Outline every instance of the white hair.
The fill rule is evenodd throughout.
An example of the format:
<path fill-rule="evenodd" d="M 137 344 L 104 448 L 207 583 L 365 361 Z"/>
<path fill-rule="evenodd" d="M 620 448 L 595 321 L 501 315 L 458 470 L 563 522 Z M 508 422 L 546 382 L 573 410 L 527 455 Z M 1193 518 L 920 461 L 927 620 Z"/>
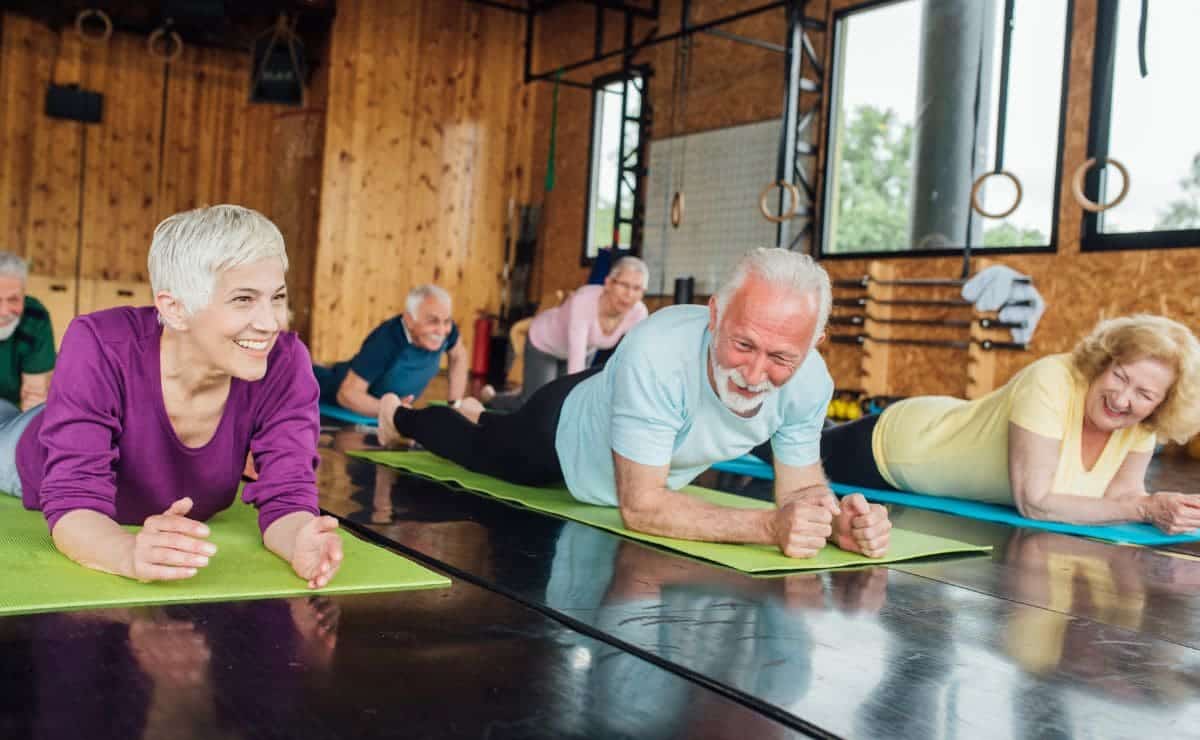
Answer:
<path fill-rule="evenodd" d="M 256 210 L 234 205 L 217 205 L 177 213 L 163 220 L 155 229 L 148 259 L 148 266 L 152 289 L 156 294 L 160 291 L 168 292 L 181 302 L 188 314 L 194 314 L 211 302 L 218 274 L 232 268 L 269 258 L 279 258 L 286 273 L 288 260 L 282 235 L 276 225 Z"/>
<path fill-rule="evenodd" d="M 626 271 L 639 273 L 643 290 L 647 289 L 649 278 L 649 272 L 647 264 L 640 258 L 632 256 L 625 256 L 616 261 L 612 266 L 610 270 L 609 275 L 614 277 Z"/>
<path fill-rule="evenodd" d="M 422 304 L 429 298 L 437 299 L 448 307 L 452 307 L 452 300 L 450 294 L 440 287 L 432 284 L 416 286 L 407 294 L 405 305 L 406 312 L 414 321 Z"/>
<path fill-rule="evenodd" d="M 718 325 L 730 301 L 752 273 L 772 285 L 791 290 L 798 294 L 817 294 L 819 306 L 814 342 L 818 341 L 824 331 L 832 306 L 832 290 L 828 273 L 808 255 L 779 248 L 757 248 L 748 252 L 740 259 L 730 276 L 716 293 Z"/>
<path fill-rule="evenodd" d="M 26 261 L 21 257 L 13 253 L 5 251 L 0 251 L 0 275 L 5 275 L 18 278 L 24 286 L 28 276 L 28 266 Z"/>

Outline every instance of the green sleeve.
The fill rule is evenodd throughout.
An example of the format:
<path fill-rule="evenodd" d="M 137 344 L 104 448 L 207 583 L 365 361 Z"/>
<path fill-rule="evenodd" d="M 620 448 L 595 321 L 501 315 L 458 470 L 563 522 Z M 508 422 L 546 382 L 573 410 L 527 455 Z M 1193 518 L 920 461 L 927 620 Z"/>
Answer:
<path fill-rule="evenodd" d="M 32 339 L 32 347 L 21 359 L 21 373 L 31 375 L 44 373 L 55 369 L 56 355 L 52 325 L 47 312 L 43 307 L 41 316 L 31 316 L 32 324 L 29 328 L 29 335 Z"/>

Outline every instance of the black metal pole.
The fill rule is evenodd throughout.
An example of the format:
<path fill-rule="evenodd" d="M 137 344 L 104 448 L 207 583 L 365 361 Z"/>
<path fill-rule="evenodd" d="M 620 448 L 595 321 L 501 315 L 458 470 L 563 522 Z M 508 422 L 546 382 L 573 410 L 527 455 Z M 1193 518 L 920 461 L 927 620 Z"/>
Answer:
<path fill-rule="evenodd" d="M 631 53 L 636 53 L 645 48 L 677 39 L 690 33 L 703 32 L 713 28 L 776 9 L 787 6 L 791 0 L 775 0 L 768 3 L 720 18 L 691 26 L 689 31 L 679 31 L 646 39 L 635 46 Z M 609 52 L 562 66 L 561 70 L 565 73 L 611 58 L 625 54 L 626 50 L 622 49 Z M 527 82 L 551 78 L 560 70 L 556 69 L 548 72 L 531 73 L 527 78 Z"/>
<path fill-rule="evenodd" d="M 534 40 L 534 21 L 535 17 L 533 11 L 530 10 L 525 13 L 525 38 L 524 61 L 524 81 L 527 83 L 532 80 L 532 59 Z"/>
<path fill-rule="evenodd" d="M 792 183 L 796 153 L 796 129 L 799 100 L 800 62 L 802 53 L 801 24 L 802 10 L 794 0 L 787 3 L 787 38 L 784 65 L 785 78 L 782 125 L 780 137 L 776 176 L 777 182 Z M 788 219 L 777 222 L 776 247 L 787 249 L 790 245 Z M 791 209 L 789 190 L 781 187 L 779 191 L 778 213 L 782 214 Z"/>
<path fill-rule="evenodd" d="M 594 47 L 594 54 L 599 55 L 603 53 L 604 35 L 605 10 L 603 6 L 598 4 L 595 9 Z"/>
<path fill-rule="evenodd" d="M 913 338 L 882 338 L 866 336 L 864 338 L 869 341 L 887 344 L 937 347 L 957 349 L 968 349 L 970 345 L 970 341 L 921 339 Z"/>

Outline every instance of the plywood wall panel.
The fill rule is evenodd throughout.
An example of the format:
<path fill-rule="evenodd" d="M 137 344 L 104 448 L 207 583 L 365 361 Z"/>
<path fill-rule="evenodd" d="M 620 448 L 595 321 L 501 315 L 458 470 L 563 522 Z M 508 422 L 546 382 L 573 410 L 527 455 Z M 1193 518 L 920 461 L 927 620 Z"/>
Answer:
<path fill-rule="evenodd" d="M 49 75 L 49 46 L 53 41 L 53 34 L 27 19 L 15 17 L 0 21 L 0 71 L 0 155 L 0 248 L 26 255 L 25 232 L 28 222 L 34 161 L 34 128 L 26 112 L 41 103 Z"/>
<path fill-rule="evenodd" d="M 158 198 L 158 219 L 189 208 L 228 202 L 258 209 L 279 226 L 287 245 L 291 266 L 288 277 L 293 313 L 292 328 L 307 336 L 311 306 L 313 261 L 316 250 L 316 228 L 325 115 L 323 80 L 316 80 L 307 94 L 307 107 L 300 109 L 288 106 L 249 103 L 250 55 L 210 49 L 189 48 L 169 71 L 161 185 Z"/>
<path fill-rule="evenodd" d="M 107 45 L 83 44 L 71 28 L 58 32 L 20 15 L 4 14 L 0 30 L 0 240 L 30 259 L 33 273 L 54 278 L 145 282 L 145 259 L 154 225 L 168 214 L 205 203 L 236 202 L 259 209 L 278 224 L 289 246 L 295 329 L 305 330 L 309 313 L 324 137 L 325 67 L 319 68 L 308 94 L 308 109 L 248 103 L 249 55 L 243 52 L 190 48 L 168 69 L 147 54 L 143 37 L 116 34 Z M 77 84 L 104 94 L 104 120 L 97 125 L 50 119 L 42 113 L 46 83 Z"/>
<path fill-rule="evenodd" d="M 6 14 L 2 20 L 3 35 L 0 39 L 0 169 L 0 247 L 27 256 L 35 273 L 58 277 L 74 277 L 78 250 L 80 158 L 83 129 L 82 124 L 45 118 L 41 113 L 47 84 L 53 79 L 65 83 L 80 81 L 79 41 L 69 40 L 60 43 L 54 32 L 30 19 Z"/>
<path fill-rule="evenodd" d="M 290 266 L 288 276 L 290 304 L 293 313 L 292 328 L 303 337 L 308 338 L 311 322 L 313 282 L 317 247 L 317 230 L 324 131 L 324 108 L 310 108 L 300 111 L 276 111 L 270 126 L 272 139 L 269 175 L 273 183 L 289 183 L 291 187 L 269 187 L 269 204 L 265 210 L 280 228 L 287 244 Z"/>
<path fill-rule="evenodd" d="M 104 116 L 102 125 L 85 128 L 84 178 L 80 245 L 80 273 L 83 278 L 147 282 L 146 253 L 158 215 L 156 200 L 160 174 L 159 157 L 165 66 L 147 52 L 145 38 L 116 32 L 105 45 L 81 44 L 81 84 L 104 95 Z M 65 31 L 63 39 L 74 38 L 73 32 Z"/>
<path fill-rule="evenodd" d="M 247 168 L 242 158 L 242 138 L 247 128 L 244 121 L 251 109 L 246 99 L 249 59 L 244 55 L 233 56 L 219 50 L 187 48 L 177 63 L 172 64 L 168 74 L 161 182 L 157 214 L 164 217 L 172 213 L 227 200 L 243 205 L 261 208 L 262 204 L 252 200 L 266 197 L 267 191 L 260 186 L 266 179 L 268 151 L 262 150 L 254 163 L 264 174 L 257 189 L 242 188 L 241 176 Z"/>
<path fill-rule="evenodd" d="M 499 301 L 499 277 L 503 248 L 503 221 L 508 197 L 519 197 L 526 178 L 525 126 L 511 117 L 523 115 L 521 88 L 522 23 L 517 15 L 464 2 L 419 2 L 399 4 L 373 0 L 340 7 L 332 38 L 331 57 L 337 61 L 330 74 L 318 247 L 314 290 L 313 353 L 321 360 L 348 358 L 375 325 L 402 310 L 404 295 L 412 285 L 433 281 L 455 293 L 454 316 L 461 325 L 468 325 L 477 310 L 496 311 Z"/>

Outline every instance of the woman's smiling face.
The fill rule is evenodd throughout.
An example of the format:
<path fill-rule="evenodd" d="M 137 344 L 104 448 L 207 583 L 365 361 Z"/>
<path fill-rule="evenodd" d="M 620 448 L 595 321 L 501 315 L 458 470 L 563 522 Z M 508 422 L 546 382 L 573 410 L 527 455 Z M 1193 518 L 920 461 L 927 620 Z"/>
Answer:
<path fill-rule="evenodd" d="M 1133 361 L 1121 362 L 1115 361 L 1090 384 L 1085 400 L 1085 418 L 1094 428 L 1107 432 L 1132 427 L 1142 422 L 1154 412 L 1165 399 L 1175 381 L 1175 371 L 1162 361 L 1148 356 Z"/>
<path fill-rule="evenodd" d="M 229 269 L 218 274 L 211 302 L 186 320 L 191 339 L 212 364 L 212 369 L 246 381 L 257 381 L 266 375 L 267 359 L 279 333 L 287 327 L 287 296 L 283 266 L 279 259 L 267 258 Z"/>

